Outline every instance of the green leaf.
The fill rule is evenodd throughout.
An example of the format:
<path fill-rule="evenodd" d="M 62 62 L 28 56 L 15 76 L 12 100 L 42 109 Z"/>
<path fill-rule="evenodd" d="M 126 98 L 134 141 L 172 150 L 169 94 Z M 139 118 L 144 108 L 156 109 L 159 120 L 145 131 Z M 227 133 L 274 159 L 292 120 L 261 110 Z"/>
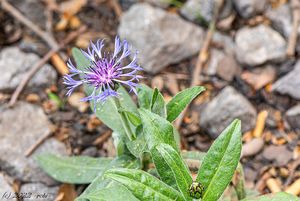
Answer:
<path fill-rule="evenodd" d="M 176 189 L 179 189 L 182 194 L 186 199 L 187 200 L 192 200 L 192 199 L 189 194 L 188 190 L 193 181 L 188 169 L 182 158 L 180 154 L 176 151 L 169 145 L 163 143 L 153 148 L 156 151 L 152 151 L 153 155 L 153 159 L 157 170 L 160 176 L 165 178 L 167 176 L 171 176 L 171 177 L 176 183 Z M 172 175 L 169 175 L 171 171 Z"/>
<path fill-rule="evenodd" d="M 140 161 L 130 156 L 124 155 L 123 156 L 116 158 L 106 167 L 105 171 L 110 169 L 122 167 L 124 168 L 137 169 L 141 167 L 140 162 Z M 104 178 L 103 173 L 101 174 L 99 174 L 85 190 L 81 195 L 79 198 L 80 198 L 83 196 L 87 195 L 100 189 L 102 189 L 112 185 L 112 180 L 106 179 Z"/>
<path fill-rule="evenodd" d="M 167 107 L 167 120 L 171 122 L 173 122 L 180 114 L 190 102 L 202 92 L 206 89 L 205 88 L 201 86 L 194 86 L 196 87 L 189 88 L 182 91 L 175 95 L 168 103 L 166 107 Z"/>
<path fill-rule="evenodd" d="M 143 126 L 143 133 L 147 143 L 147 145 L 150 151 L 154 146 L 158 144 L 163 143 L 171 145 L 175 150 L 179 152 L 176 143 L 175 138 L 174 140 L 173 128 L 172 124 L 165 119 L 156 114 L 153 113 L 148 110 L 144 109 L 139 109 L 140 116 L 142 120 Z"/>
<path fill-rule="evenodd" d="M 117 108 L 116 107 L 112 98 L 108 98 L 103 105 L 101 102 L 96 105 L 96 116 L 110 128 L 114 131 L 125 135 L 121 120 L 121 118 Z M 118 90 L 120 97 L 119 99 L 122 107 L 127 109 L 125 110 L 135 113 L 137 112 L 137 108 L 135 104 L 127 92 L 124 88 L 125 87 L 120 86 Z M 73 48 L 72 51 L 73 56 L 77 65 L 77 68 L 81 70 L 90 65 L 89 61 L 88 61 L 78 48 Z M 85 90 L 87 95 L 91 95 L 92 91 L 89 87 L 85 86 Z M 91 107 L 93 111 L 94 109 L 94 104 L 95 103 L 91 102 Z"/>
<path fill-rule="evenodd" d="M 138 158 L 140 158 L 142 155 L 146 150 L 147 146 L 145 142 L 145 138 L 143 134 L 143 129 L 142 125 L 141 125 L 136 128 L 136 139 L 135 139 L 131 141 L 127 140 L 126 143 L 126 145 L 131 154 Z"/>
<path fill-rule="evenodd" d="M 151 111 L 156 114 L 157 114 L 162 117 L 165 118 L 166 118 L 166 106 L 163 96 L 158 90 L 156 87 L 155 90 L 154 90 L 151 102 Z"/>
<path fill-rule="evenodd" d="M 117 156 L 120 156 L 126 154 L 130 154 L 130 153 L 126 146 L 124 138 L 126 137 L 116 132 L 113 132 L 112 135 L 113 143 L 116 150 Z"/>
<path fill-rule="evenodd" d="M 241 125 L 240 120 L 234 120 L 220 135 L 211 146 L 206 155 L 199 170 L 196 181 L 202 183 L 205 188 L 205 192 L 202 201 L 209 201 L 216 200 L 220 197 L 227 186 L 231 180 L 240 158 L 241 148 Z"/>
<path fill-rule="evenodd" d="M 85 156 L 60 157 L 52 154 L 42 154 L 37 157 L 37 160 L 41 168 L 46 172 L 52 177 L 57 180 L 65 183 L 84 184 L 92 182 L 97 176 L 97 175 L 102 173 L 107 167 L 110 163 L 112 159 L 104 158 L 93 158 Z"/>
<path fill-rule="evenodd" d="M 149 87 L 147 85 L 141 84 L 137 90 L 138 92 L 138 101 L 139 105 L 141 108 L 150 109 L 151 105 L 151 101 L 153 93 L 153 90 Z"/>
<path fill-rule="evenodd" d="M 120 111 L 124 113 L 125 113 L 129 121 L 136 127 L 140 125 L 141 124 L 141 120 L 139 116 L 132 112 L 125 110 Z"/>
<path fill-rule="evenodd" d="M 137 170 L 122 168 L 112 169 L 105 172 L 105 177 L 112 179 L 122 184 L 127 187 L 127 189 L 131 191 L 134 196 L 141 200 L 146 201 L 160 200 L 165 201 L 184 200 L 178 191 L 175 190 L 153 176 L 141 170 Z"/>
<path fill-rule="evenodd" d="M 140 201 L 124 186 L 116 183 L 108 187 L 97 190 L 89 194 L 81 196 L 80 199 L 84 200 L 95 201 L 125 201 L 123 200 L 130 201 Z"/>
<path fill-rule="evenodd" d="M 72 54 L 75 60 L 77 67 L 77 68 L 82 70 L 86 68 L 86 67 L 90 65 L 90 61 L 86 58 L 78 48 L 72 48 Z"/>
<path fill-rule="evenodd" d="M 297 196 L 287 193 L 283 192 L 279 192 L 274 194 L 269 194 L 256 197 L 252 198 L 247 198 L 240 201 L 299 201 L 299 198 Z"/>

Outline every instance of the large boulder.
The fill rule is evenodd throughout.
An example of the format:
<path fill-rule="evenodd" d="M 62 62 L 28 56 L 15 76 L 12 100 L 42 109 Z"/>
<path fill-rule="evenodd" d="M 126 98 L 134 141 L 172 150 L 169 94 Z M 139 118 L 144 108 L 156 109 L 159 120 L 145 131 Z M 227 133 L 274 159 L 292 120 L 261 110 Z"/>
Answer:
<path fill-rule="evenodd" d="M 281 94 L 285 94 L 289 95 L 294 98 L 298 100 L 300 100 L 300 61 L 298 61 L 295 65 L 294 69 L 292 71 L 285 75 L 274 83 L 271 89 Z"/>
<path fill-rule="evenodd" d="M 126 39 L 133 45 L 133 47 L 139 51 L 139 61 L 146 71 L 152 73 L 156 73 L 158 72 L 168 65 L 176 63 L 184 59 L 197 54 L 200 49 L 203 39 L 203 30 L 199 27 L 189 22 L 185 21 L 175 14 L 169 13 L 159 8 L 152 7 L 152 6 L 145 3 L 138 3 L 130 8 L 128 11 L 123 14 L 118 31 L 121 38 Z"/>
<path fill-rule="evenodd" d="M 235 40 L 236 44 L 236 55 L 238 60 L 242 63 L 251 66 L 261 65 L 262 64 L 269 61 L 276 62 L 282 61 L 285 57 L 286 46 L 286 42 L 282 36 L 277 32 L 268 26 L 264 25 L 259 25 L 255 27 L 245 27 L 240 29 L 236 34 Z"/>
<path fill-rule="evenodd" d="M 2 72 L 0 82 L 0 91 L 11 90 L 17 87 L 20 82 L 24 76 L 40 59 L 36 54 L 30 53 L 25 53 L 21 51 L 18 47 L 9 47 L 1 50 L 0 55 L 0 68 Z M 57 76 L 55 71 L 49 64 L 45 64 L 33 77 L 29 82 L 27 86 L 30 87 L 36 86 L 49 85 L 55 82 Z"/>
<path fill-rule="evenodd" d="M 214 138 L 218 137 L 219 134 L 236 118 L 240 119 L 242 123 L 242 131 L 244 132 L 254 128 L 256 120 L 256 116 L 257 114 L 255 109 L 252 105 L 243 95 L 238 92 L 231 86 L 227 86 L 213 99 L 212 99 L 200 113 L 200 125 L 202 129 L 206 130 L 211 137 Z"/>

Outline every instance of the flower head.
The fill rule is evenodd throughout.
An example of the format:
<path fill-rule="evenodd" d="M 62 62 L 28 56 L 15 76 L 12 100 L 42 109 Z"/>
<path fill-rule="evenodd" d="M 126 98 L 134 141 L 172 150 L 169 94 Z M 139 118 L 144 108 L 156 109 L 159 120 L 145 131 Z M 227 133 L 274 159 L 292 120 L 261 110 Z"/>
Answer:
<path fill-rule="evenodd" d="M 91 42 L 86 52 L 82 50 L 83 55 L 89 60 L 90 64 L 87 66 L 80 67 L 78 70 L 72 63 L 70 59 L 67 64 L 70 71 L 70 74 L 64 76 L 64 83 L 67 87 L 68 90 L 67 95 L 71 95 L 75 88 L 83 84 L 87 84 L 88 86 L 93 88 L 92 94 L 82 99 L 84 101 L 105 102 L 106 99 L 110 97 L 118 97 L 119 95 L 116 90 L 118 85 L 123 85 L 128 88 L 136 94 L 137 83 L 142 76 L 137 73 L 143 69 L 137 64 L 137 53 L 134 54 L 132 59 L 130 63 L 124 65 L 124 59 L 130 56 L 132 53 L 126 40 L 121 41 L 117 36 L 115 42 L 114 53 L 104 53 L 102 50 L 104 46 L 104 40 L 99 40 L 95 43 Z M 80 79 L 76 81 L 73 77 L 76 75 L 80 75 Z"/>

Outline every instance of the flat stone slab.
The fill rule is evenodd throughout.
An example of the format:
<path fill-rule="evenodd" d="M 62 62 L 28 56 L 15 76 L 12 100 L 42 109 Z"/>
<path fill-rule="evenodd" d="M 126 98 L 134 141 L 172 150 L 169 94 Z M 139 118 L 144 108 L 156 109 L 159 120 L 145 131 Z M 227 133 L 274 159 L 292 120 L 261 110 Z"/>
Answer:
<path fill-rule="evenodd" d="M 37 140 L 51 132 L 49 128 L 49 122 L 47 117 L 44 113 L 42 109 L 38 106 L 24 102 L 19 102 L 13 109 L 9 109 L 4 106 L 0 107 L 0 163 L 1 169 L 16 179 L 25 182 L 40 182 L 48 185 L 52 185 L 56 183 L 53 179 L 48 176 L 38 165 L 34 159 L 38 155 L 45 152 L 63 155 L 68 154 L 64 144 L 53 138 L 47 139 L 43 144 L 38 147 L 30 157 L 26 157 L 25 153 Z"/>

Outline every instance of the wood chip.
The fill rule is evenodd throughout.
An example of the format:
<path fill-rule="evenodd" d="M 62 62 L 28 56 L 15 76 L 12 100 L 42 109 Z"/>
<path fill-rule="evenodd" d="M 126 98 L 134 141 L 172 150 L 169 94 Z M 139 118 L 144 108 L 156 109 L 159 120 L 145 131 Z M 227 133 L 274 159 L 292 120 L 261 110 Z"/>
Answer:
<path fill-rule="evenodd" d="M 69 1 L 65 1 L 60 4 L 59 3 L 59 8 L 58 8 L 61 13 L 68 13 L 70 15 L 74 15 L 78 13 L 82 8 L 82 7 L 86 5 L 87 1 L 88 0 L 67 0 Z"/>
<path fill-rule="evenodd" d="M 267 178 L 266 184 L 268 188 L 268 190 L 269 188 L 271 192 L 274 193 L 280 192 L 281 190 L 278 180 L 273 178 L 269 178 L 268 180 Z"/>
<path fill-rule="evenodd" d="M 55 54 L 51 57 L 51 61 L 54 66 L 60 75 L 64 75 L 69 73 L 68 67 L 67 66 L 65 62 L 58 54 Z"/>
<path fill-rule="evenodd" d="M 285 192 L 290 193 L 295 195 L 299 195 L 300 193 L 300 179 L 298 179 L 288 187 L 287 188 L 285 191 Z"/>
<path fill-rule="evenodd" d="M 268 112 L 265 110 L 264 110 L 260 112 L 257 117 L 256 126 L 254 130 L 253 131 L 253 136 L 258 138 L 262 136 L 263 131 L 265 127 L 265 123 L 268 115 Z"/>

